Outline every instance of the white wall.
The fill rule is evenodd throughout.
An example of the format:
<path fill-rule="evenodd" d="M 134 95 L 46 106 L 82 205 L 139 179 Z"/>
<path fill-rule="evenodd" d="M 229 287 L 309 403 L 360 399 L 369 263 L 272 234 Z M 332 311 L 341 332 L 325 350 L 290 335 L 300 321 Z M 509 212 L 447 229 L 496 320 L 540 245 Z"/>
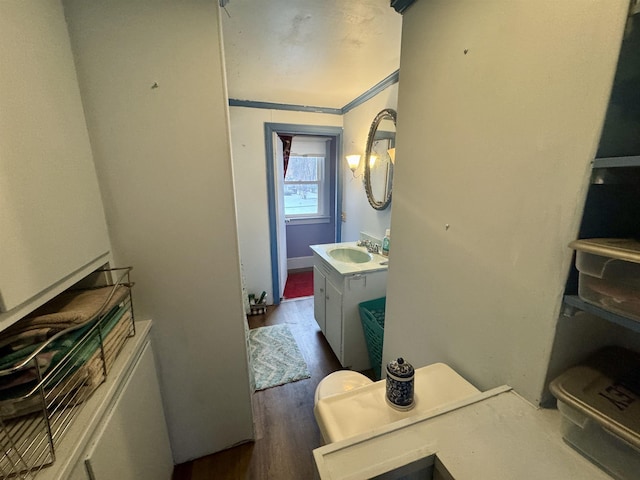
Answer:
<path fill-rule="evenodd" d="M 218 9 L 216 0 L 177 2 L 170 0 L 109 0 L 101 1 L 71 0 L 64 2 L 92 146 L 102 190 L 115 260 L 119 264 L 133 265 L 135 314 L 140 318 L 152 317 L 155 323 L 154 334 L 164 402 L 175 461 L 179 463 L 216 451 L 253 437 L 251 402 L 247 360 L 229 136 L 227 98 L 222 60 Z"/>
<path fill-rule="evenodd" d="M 368 202 L 363 184 L 364 172 L 364 161 L 367 139 L 370 126 L 376 115 L 385 108 L 397 109 L 398 84 L 397 83 L 382 91 L 374 97 L 345 114 L 344 119 L 343 158 L 340 159 L 343 171 L 343 210 L 346 214 L 346 221 L 343 225 L 342 237 L 343 241 L 354 241 L 359 239 L 361 231 L 377 238 L 383 238 L 386 229 L 390 227 L 391 213 L 393 206 L 393 199 L 390 207 L 381 211 L 373 209 Z M 361 154 L 360 164 L 354 176 L 347 166 L 344 156 L 351 154 Z"/>
<path fill-rule="evenodd" d="M 481 389 L 508 383 L 534 404 L 540 399 L 572 251 L 566 246 L 577 234 L 592 159 L 595 154 L 610 91 L 628 3 L 623 1 L 514 2 L 510 0 L 419 0 L 404 14 L 398 109 L 397 164 L 395 176 L 384 361 L 402 355 L 417 366 L 444 360 Z"/>
<path fill-rule="evenodd" d="M 338 115 L 278 110 L 259 109 L 243 107 L 230 107 L 231 137 L 233 156 L 235 190 L 237 202 L 238 232 L 241 256 L 248 292 L 267 291 L 269 305 L 273 302 L 268 206 L 264 123 L 274 123 L 338 127 L 342 127 L 342 117 Z"/>

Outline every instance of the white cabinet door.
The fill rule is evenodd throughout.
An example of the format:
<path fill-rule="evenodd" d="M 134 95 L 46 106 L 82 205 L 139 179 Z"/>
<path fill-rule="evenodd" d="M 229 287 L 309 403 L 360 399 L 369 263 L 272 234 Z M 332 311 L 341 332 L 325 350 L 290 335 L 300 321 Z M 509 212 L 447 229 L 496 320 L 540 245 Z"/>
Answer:
<path fill-rule="evenodd" d="M 326 335 L 326 310 L 325 305 L 326 301 L 325 284 L 325 277 L 315 265 L 313 271 L 314 299 L 314 317 L 320 328 L 322 333 Z"/>
<path fill-rule="evenodd" d="M 0 313 L 12 310 L 107 253 L 110 247 L 99 187 L 86 126 L 67 27 L 61 2 L 0 2 L 0 41 L 3 45 L 0 61 L 12 68 L 3 68 L 0 77 L 0 183 Z"/>
<path fill-rule="evenodd" d="M 108 415 L 89 447 L 85 462 L 91 480 L 170 480 L 172 476 L 173 464 L 171 453 L 151 346 L 147 344 L 131 375 L 117 399 L 112 410 Z"/>
<path fill-rule="evenodd" d="M 326 284 L 326 329 L 325 336 L 332 349 L 341 363 L 344 367 L 343 358 L 342 308 L 342 292 L 337 288 L 327 279 Z"/>

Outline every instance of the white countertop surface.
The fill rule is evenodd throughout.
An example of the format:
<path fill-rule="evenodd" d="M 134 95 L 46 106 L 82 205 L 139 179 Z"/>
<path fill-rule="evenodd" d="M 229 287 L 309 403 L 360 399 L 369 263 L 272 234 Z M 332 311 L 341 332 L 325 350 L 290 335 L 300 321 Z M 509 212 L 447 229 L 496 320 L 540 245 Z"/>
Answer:
<path fill-rule="evenodd" d="M 344 242 L 340 243 L 313 245 L 310 246 L 311 250 L 325 261 L 341 274 L 345 275 L 371 272 L 387 270 L 389 258 L 379 254 L 371 253 L 372 258 L 369 262 L 359 263 L 342 262 L 334 259 L 327 253 L 334 248 L 347 247 L 359 249 L 366 253 L 366 248 L 357 246 L 357 242 Z"/>
<path fill-rule="evenodd" d="M 371 478 L 422 458 L 441 462 L 455 480 L 540 479 L 567 480 L 612 480 L 609 476 L 565 443 L 560 431 L 561 415 L 556 409 L 538 409 L 504 386 L 446 407 L 442 410 L 405 419 L 346 440 L 329 444 L 313 451 L 321 480 Z"/>
<path fill-rule="evenodd" d="M 426 413 L 444 405 L 476 395 L 481 392 L 443 362 L 415 369 L 414 382 L 414 408 L 404 411 L 393 408 L 386 402 L 386 380 L 381 380 L 353 390 L 321 399 L 317 402 L 314 411 L 319 428 L 327 442 L 334 442 L 348 438 L 400 420 Z"/>

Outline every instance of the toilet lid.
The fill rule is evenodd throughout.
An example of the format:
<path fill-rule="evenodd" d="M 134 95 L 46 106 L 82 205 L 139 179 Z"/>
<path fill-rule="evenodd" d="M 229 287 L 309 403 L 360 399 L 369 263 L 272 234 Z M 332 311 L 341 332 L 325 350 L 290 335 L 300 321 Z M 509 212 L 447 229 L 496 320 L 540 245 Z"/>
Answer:
<path fill-rule="evenodd" d="M 360 373 L 348 370 L 343 370 L 341 371 L 333 372 L 320 381 L 316 389 L 315 396 L 315 401 L 333 395 L 350 391 L 351 390 L 373 383 L 372 380 Z"/>

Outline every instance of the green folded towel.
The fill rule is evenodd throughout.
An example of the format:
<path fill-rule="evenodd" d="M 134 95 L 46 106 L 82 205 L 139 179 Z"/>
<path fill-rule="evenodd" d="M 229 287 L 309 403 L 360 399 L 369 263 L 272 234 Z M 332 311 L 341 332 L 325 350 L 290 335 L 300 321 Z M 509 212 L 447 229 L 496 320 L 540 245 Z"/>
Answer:
<path fill-rule="evenodd" d="M 62 336 L 52 342 L 41 353 L 54 353 L 49 364 L 42 373 L 48 375 L 46 385 L 54 385 L 83 366 L 100 347 L 101 342 L 100 333 L 103 341 L 118 323 L 129 309 L 127 304 L 114 308 L 104 316 L 99 327 L 92 331 L 90 330 L 96 326 L 97 320 L 89 324 Z M 36 374 L 33 370 L 34 380 L 21 385 L 0 391 L 0 401 L 22 397 L 29 394 L 36 385 Z M 31 350 L 29 354 L 33 352 L 31 346 L 3 358 L 0 362 L 0 369 L 9 368 L 16 364 L 15 359 L 18 353 L 23 353 L 22 359 L 27 358 L 23 350 Z M 7 381 L 11 381 L 12 377 L 17 374 L 22 374 L 24 369 L 14 374 L 5 376 Z M 69 354 L 68 358 L 62 363 L 62 360 Z"/>

